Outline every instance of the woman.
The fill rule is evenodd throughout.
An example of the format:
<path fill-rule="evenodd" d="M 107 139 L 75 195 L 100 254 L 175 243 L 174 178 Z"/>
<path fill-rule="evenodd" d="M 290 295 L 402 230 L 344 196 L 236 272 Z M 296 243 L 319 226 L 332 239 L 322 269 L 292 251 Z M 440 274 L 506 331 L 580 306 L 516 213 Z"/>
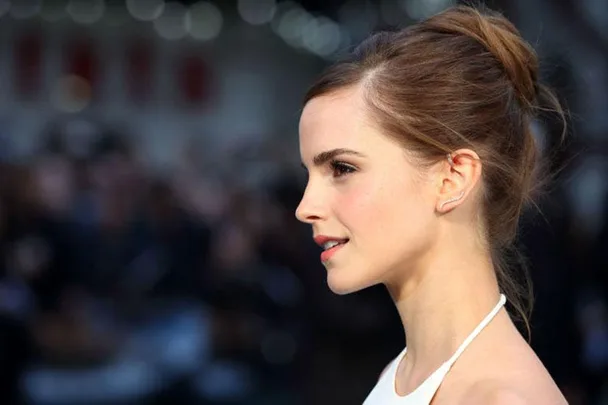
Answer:
<path fill-rule="evenodd" d="M 368 405 L 413 404 L 419 405 L 562 404 L 567 403 L 540 361 L 518 331 L 504 307 L 506 299 L 521 314 L 526 313 L 514 281 L 509 278 L 503 253 L 511 248 L 522 206 L 530 194 L 537 155 L 530 124 L 543 97 L 561 112 L 552 94 L 538 83 L 537 57 L 531 47 L 521 38 L 515 27 L 500 15 L 467 7 L 455 7 L 399 32 L 376 34 L 362 43 L 347 59 L 332 66 L 308 91 L 300 123 L 300 152 L 310 178 L 296 214 L 299 220 L 312 225 L 315 241 L 324 248 L 321 256 L 330 290 L 342 295 L 380 283 L 386 285 L 396 305 L 407 336 L 407 348 L 388 365 L 364 404 Z"/>

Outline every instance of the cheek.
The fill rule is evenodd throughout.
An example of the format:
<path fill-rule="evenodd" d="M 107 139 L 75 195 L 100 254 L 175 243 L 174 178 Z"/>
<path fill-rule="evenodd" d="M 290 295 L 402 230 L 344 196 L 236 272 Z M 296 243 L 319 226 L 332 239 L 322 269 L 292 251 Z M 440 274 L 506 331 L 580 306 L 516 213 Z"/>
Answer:
<path fill-rule="evenodd" d="M 335 203 L 336 214 L 341 223 L 346 227 L 350 233 L 358 235 L 368 233 L 368 224 L 375 219 L 373 213 L 377 206 L 377 196 L 369 190 L 361 188 L 351 188 L 337 196 Z"/>
<path fill-rule="evenodd" d="M 335 204 L 337 216 L 353 235 L 359 239 L 363 238 L 368 239 L 390 231 L 389 227 L 393 222 L 394 216 L 403 210 L 403 199 L 405 194 L 396 183 L 387 179 L 370 178 L 361 178 L 338 194 Z"/>
<path fill-rule="evenodd" d="M 425 200 L 423 190 L 417 188 L 415 183 L 403 179 L 385 178 L 380 181 L 376 179 L 366 179 L 338 194 L 335 202 L 336 212 L 339 219 L 352 235 L 359 240 L 366 240 L 366 246 L 375 241 L 379 244 L 386 244 L 386 240 L 397 238 L 403 240 L 419 234 L 428 225 L 430 204 Z"/>

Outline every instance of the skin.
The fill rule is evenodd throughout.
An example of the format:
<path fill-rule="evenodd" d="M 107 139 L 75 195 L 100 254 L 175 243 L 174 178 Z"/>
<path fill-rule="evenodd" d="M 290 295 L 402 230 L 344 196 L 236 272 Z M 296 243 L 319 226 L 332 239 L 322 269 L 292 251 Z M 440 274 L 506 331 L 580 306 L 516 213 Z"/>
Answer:
<path fill-rule="evenodd" d="M 482 164 L 477 154 L 468 148 L 452 152 L 453 165 L 446 159 L 429 167 L 421 165 L 401 144 L 383 134 L 369 118 L 361 87 L 357 86 L 315 98 L 305 105 L 300 122 L 300 154 L 309 176 L 305 192 L 296 212 L 297 219 L 312 226 L 313 236 L 323 235 L 348 240 L 325 264 L 328 287 L 337 294 L 347 294 L 381 283 L 386 286 L 394 301 L 407 334 L 408 352 L 399 365 L 395 383 L 396 392 L 401 396 L 410 393 L 455 352 L 457 348 L 498 302 L 499 290 L 480 220 L 480 197 L 482 193 Z M 504 403 L 565 404 L 565 400 L 536 356 L 521 336 L 503 308 L 461 356 L 446 378 L 432 404 L 497 404 Z"/>

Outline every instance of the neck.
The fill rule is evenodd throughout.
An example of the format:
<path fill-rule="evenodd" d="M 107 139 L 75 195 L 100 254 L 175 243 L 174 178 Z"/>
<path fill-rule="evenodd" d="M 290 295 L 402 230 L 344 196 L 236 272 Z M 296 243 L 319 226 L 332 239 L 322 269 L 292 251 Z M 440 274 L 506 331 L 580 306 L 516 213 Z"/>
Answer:
<path fill-rule="evenodd" d="M 466 250 L 458 249 L 459 255 L 450 254 L 444 249 L 442 254 L 433 253 L 432 258 L 422 269 L 416 269 L 417 276 L 401 282 L 387 285 L 401 318 L 407 337 L 407 358 L 403 373 L 413 376 L 413 380 L 422 379 L 449 359 L 466 338 L 499 301 L 498 286 L 490 256 L 477 252 L 468 251 L 469 254 L 462 254 Z"/>

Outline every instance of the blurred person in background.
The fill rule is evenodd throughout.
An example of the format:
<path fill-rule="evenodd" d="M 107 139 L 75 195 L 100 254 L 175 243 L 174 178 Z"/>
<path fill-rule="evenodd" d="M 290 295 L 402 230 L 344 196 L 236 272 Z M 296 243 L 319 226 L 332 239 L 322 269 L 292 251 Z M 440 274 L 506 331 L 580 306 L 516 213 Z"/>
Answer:
<path fill-rule="evenodd" d="M 287 1 L 112 1 L 77 2 L 0 0 L 2 108 L 0 114 L 0 378 L 3 405 L 22 402 L 32 405 L 118 404 L 361 404 L 383 368 L 403 349 L 403 324 L 383 283 L 344 297 L 327 288 L 309 226 L 292 215 L 301 199 L 306 175 L 294 157 L 296 137 L 285 136 L 297 127 L 299 98 L 311 77 L 373 31 L 411 24 L 462 0 Z M 560 96 L 572 114 L 567 149 L 589 149 L 576 156 L 576 169 L 566 175 L 562 163 L 551 154 L 541 157 L 559 169 L 559 182 L 523 213 L 516 243 L 530 269 L 534 291 L 534 309 L 530 318 L 530 344 L 571 404 L 594 405 L 608 403 L 608 310 L 606 288 L 606 214 L 600 219 L 600 195 L 606 184 L 606 94 L 608 50 L 603 32 L 608 16 L 601 1 L 566 2 L 491 0 L 482 2 L 504 11 L 543 58 L 541 76 Z M 559 119 L 551 129 L 542 116 L 533 127 L 543 154 L 563 127 Z M 519 279 L 524 266 L 517 253 L 508 268 Z"/>
<path fill-rule="evenodd" d="M 399 32 L 379 32 L 363 42 L 344 60 L 332 66 L 308 91 L 300 123 L 300 152 L 310 177 L 296 214 L 299 220 L 312 225 L 315 240 L 324 250 L 321 255 L 330 289 L 338 294 L 347 294 L 381 283 L 386 285 L 395 303 L 407 334 L 407 347 L 386 368 L 365 404 L 563 404 L 567 401 L 504 307 L 507 300 L 519 316 L 527 320 L 526 306 L 517 279 L 511 276 L 507 259 L 512 251 L 520 214 L 533 189 L 538 150 L 530 125 L 545 101 L 561 114 L 560 102 L 539 82 L 537 55 L 512 24 L 498 13 L 463 6 L 452 8 Z"/>

